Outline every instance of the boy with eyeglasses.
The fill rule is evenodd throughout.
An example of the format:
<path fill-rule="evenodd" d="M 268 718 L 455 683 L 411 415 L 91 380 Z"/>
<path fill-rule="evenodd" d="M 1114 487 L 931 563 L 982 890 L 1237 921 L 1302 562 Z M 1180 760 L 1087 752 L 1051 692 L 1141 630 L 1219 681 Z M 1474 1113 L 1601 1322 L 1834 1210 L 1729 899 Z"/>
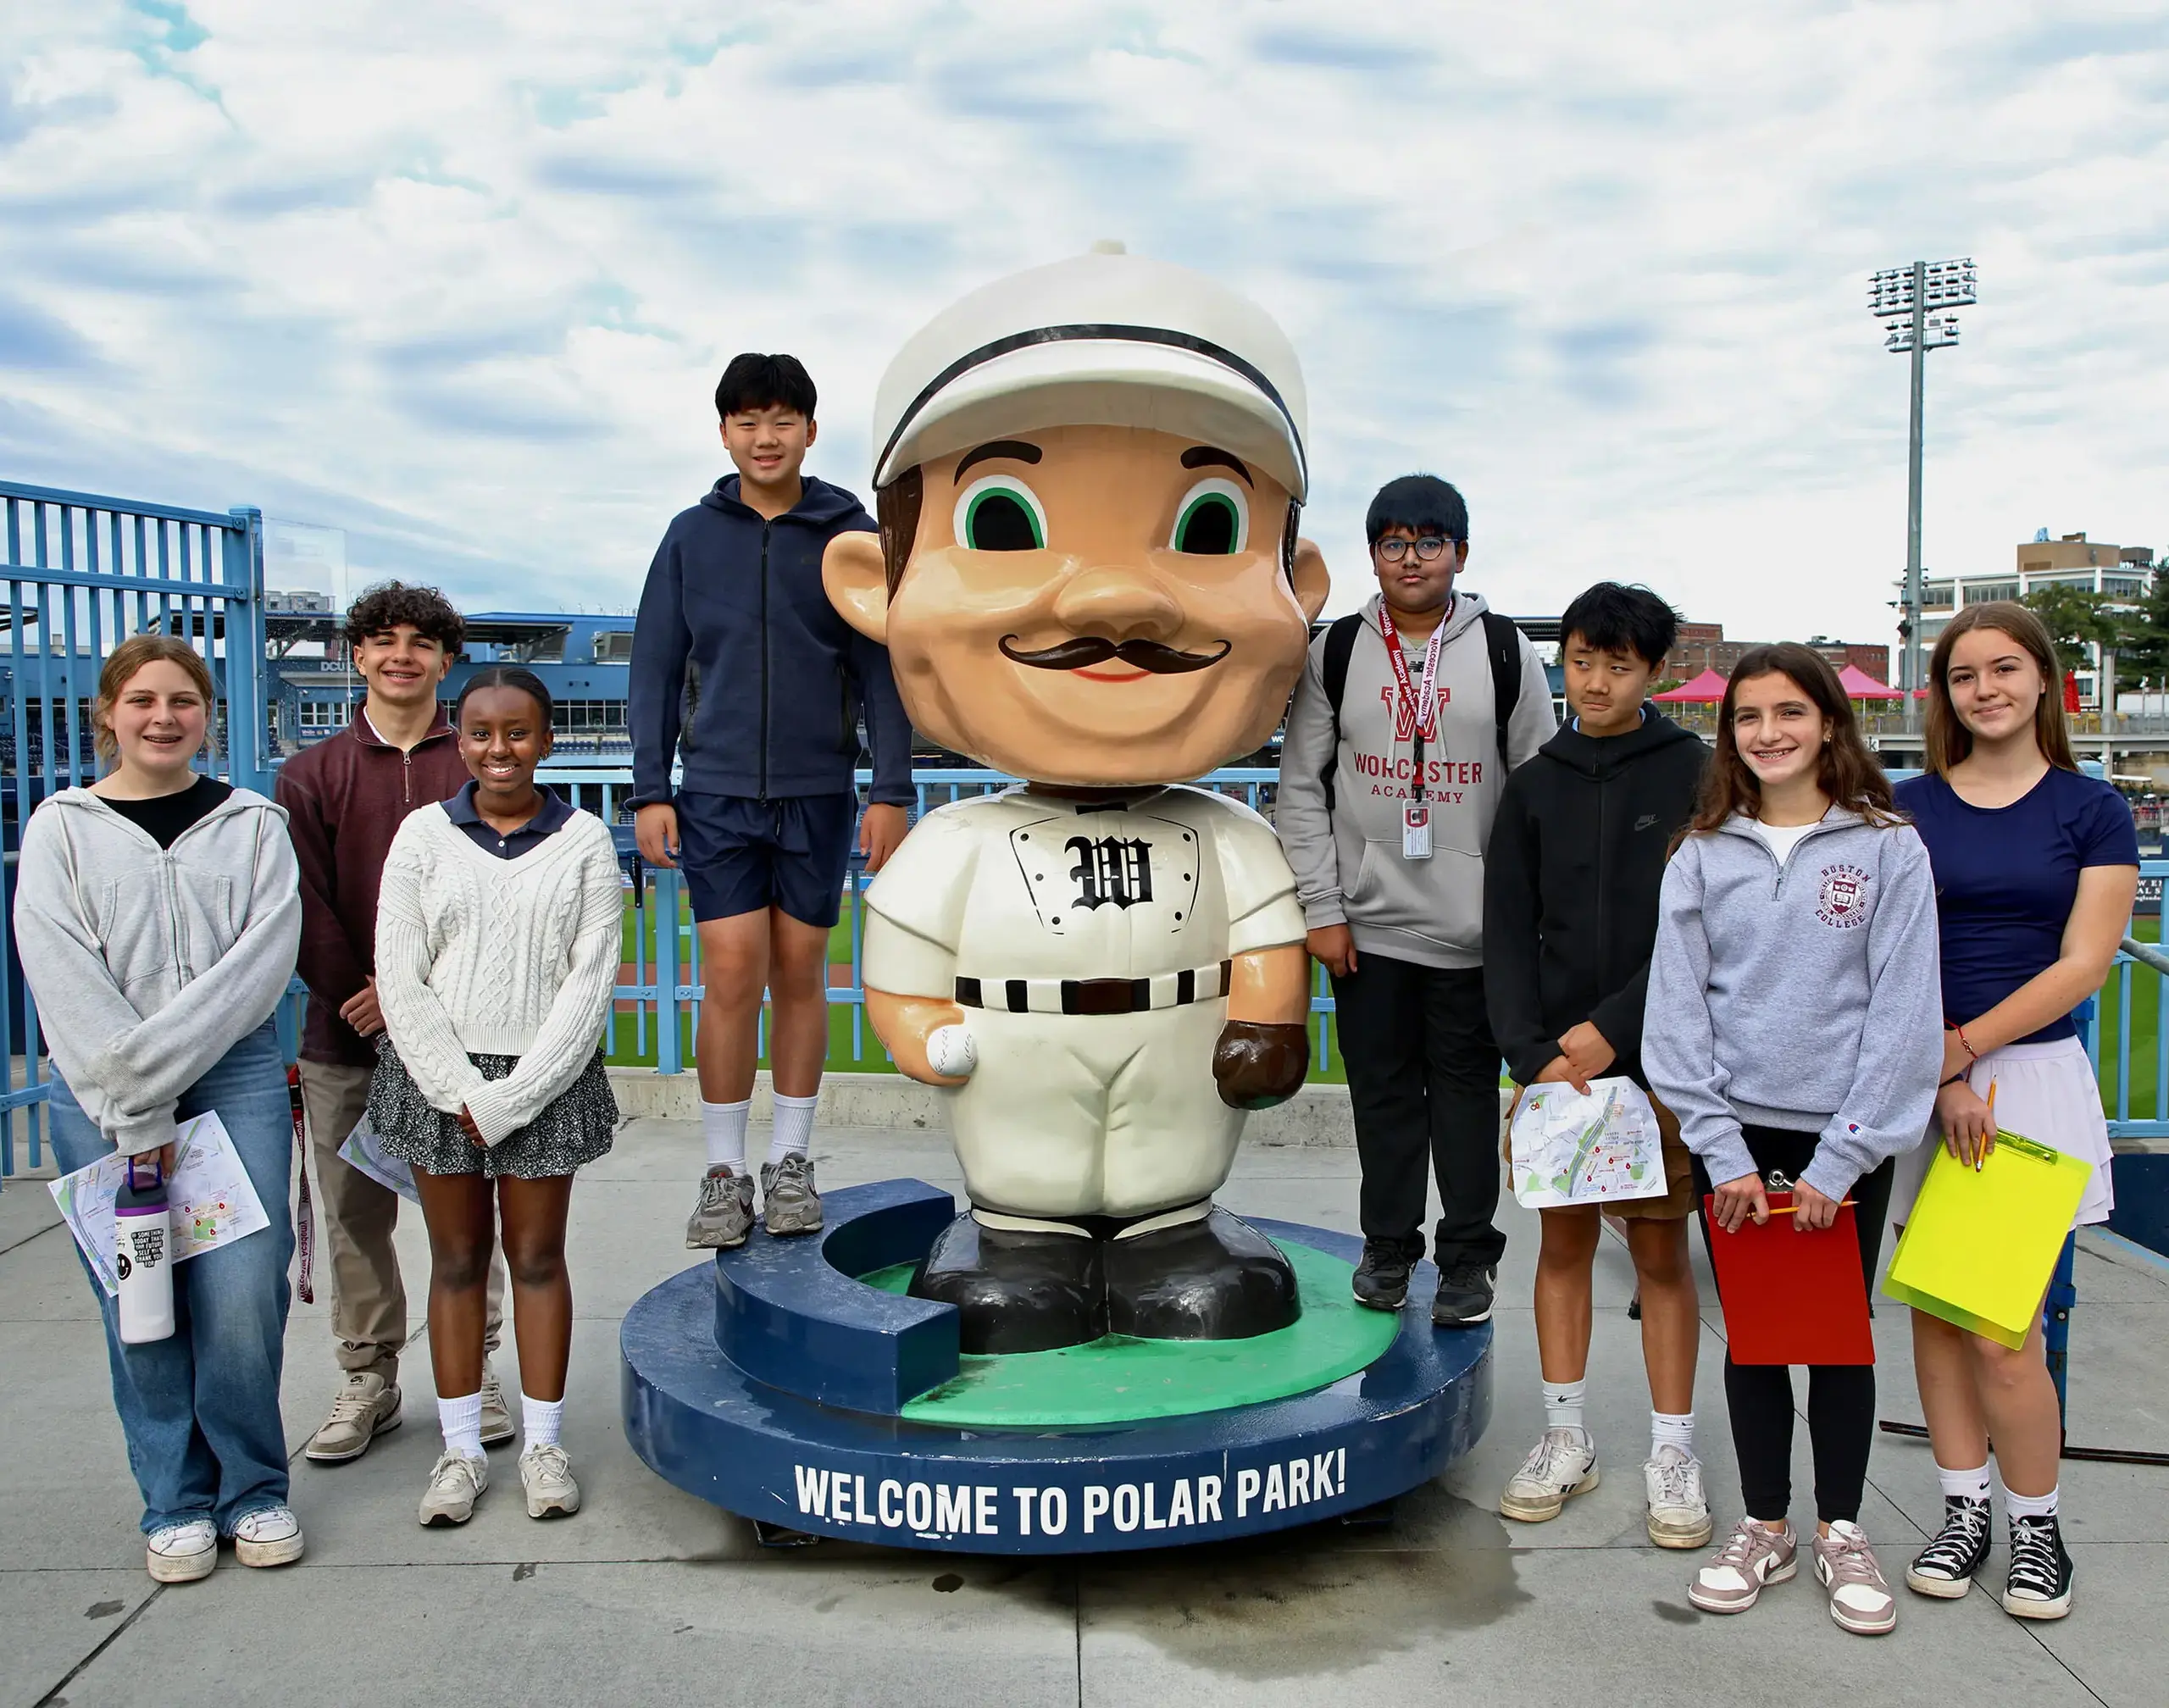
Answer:
<path fill-rule="evenodd" d="M 1504 1235 L 1493 1224 L 1500 1184 L 1499 1054 L 1486 1012 L 1483 969 L 1484 852 L 1506 772 L 1530 759 L 1556 728 L 1545 672 L 1531 643 L 1478 596 L 1456 589 L 1469 552 L 1466 502 L 1452 485 L 1421 474 L 1390 481 L 1373 499 L 1365 524 L 1379 595 L 1316 636 L 1287 721 L 1276 823 L 1300 884 L 1312 954 L 1331 973 L 1360 1156 L 1363 1255 L 1352 1285 L 1357 1301 L 1379 1310 L 1400 1309 L 1423 1250 L 1428 1162 L 1442 1202 L 1431 1249 L 1441 1278 L 1431 1309 L 1434 1323 L 1456 1328 L 1489 1321 Z"/>

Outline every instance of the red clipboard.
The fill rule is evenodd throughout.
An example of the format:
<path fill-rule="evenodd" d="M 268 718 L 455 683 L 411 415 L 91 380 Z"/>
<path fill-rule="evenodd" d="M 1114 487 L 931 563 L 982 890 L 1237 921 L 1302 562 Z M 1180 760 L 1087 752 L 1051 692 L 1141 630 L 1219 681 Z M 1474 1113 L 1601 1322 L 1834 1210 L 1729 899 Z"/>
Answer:
<path fill-rule="evenodd" d="M 1831 1228 L 1811 1234 L 1796 1231 L 1790 1214 L 1775 1214 L 1761 1226 L 1750 1220 L 1729 1235 L 1714 1222 L 1713 1197 L 1706 1194 L 1704 1206 L 1730 1357 L 1740 1365 L 1872 1365 L 1876 1359 L 1854 1208 L 1842 1206 Z M 1791 1206 L 1790 1193 L 1768 1193 L 1772 1212 Z"/>

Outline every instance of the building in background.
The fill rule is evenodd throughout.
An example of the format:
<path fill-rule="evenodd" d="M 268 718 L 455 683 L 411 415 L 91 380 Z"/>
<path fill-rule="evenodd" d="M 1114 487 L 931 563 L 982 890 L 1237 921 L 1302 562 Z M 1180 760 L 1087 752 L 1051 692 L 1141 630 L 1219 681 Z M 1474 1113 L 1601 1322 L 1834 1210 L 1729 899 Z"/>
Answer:
<path fill-rule="evenodd" d="M 2050 540 L 2044 529 L 2032 541 L 2016 546 L 2011 571 L 1927 579 L 1924 582 L 1922 616 L 1923 644 L 1931 646 L 1951 617 L 1967 606 L 2000 600 L 2018 600 L 2045 586 L 2061 585 L 2100 595 L 2110 607 L 2135 610 L 2144 597 L 2155 563 L 2153 549 L 2090 541 L 2083 531 Z M 2091 707 L 2100 706 L 2100 647 L 2089 646 L 2087 666 L 2075 673 L 2080 702 Z"/>
<path fill-rule="evenodd" d="M 1729 678 L 1740 656 L 1767 641 L 1726 640 L 1722 624 L 1682 622 L 1675 645 L 1660 676 L 1685 682 L 1708 668 Z M 1887 644 L 1849 642 L 1817 635 L 1806 642 L 1840 670 L 1850 665 L 1880 682 L 1889 681 L 1890 649 Z"/>

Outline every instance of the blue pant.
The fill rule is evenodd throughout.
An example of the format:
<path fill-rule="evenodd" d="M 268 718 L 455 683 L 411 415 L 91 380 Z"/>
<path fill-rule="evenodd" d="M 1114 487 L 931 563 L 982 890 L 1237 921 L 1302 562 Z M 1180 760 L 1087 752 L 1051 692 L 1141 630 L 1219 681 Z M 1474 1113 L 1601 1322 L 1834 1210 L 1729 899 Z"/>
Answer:
<path fill-rule="evenodd" d="M 175 1333 L 164 1341 L 126 1345 L 118 1337 L 117 1305 L 84 1264 L 104 1321 L 115 1402 L 145 1506 L 142 1529 L 208 1517 L 225 1534 L 252 1512 L 286 1504 L 289 1488 L 287 1452 L 279 1396 L 294 1238 L 288 1199 L 294 1140 L 282 1058 L 275 1026 L 268 1023 L 237 1044 L 179 1100 L 180 1119 L 216 1110 L 270 1218 L 270 1227 L 174 1267 Z M 50 1092 L 51 1135 L 59 1167 L 69 1173 L 111 1154 L 112 1148 L 56 1071 Z"/>

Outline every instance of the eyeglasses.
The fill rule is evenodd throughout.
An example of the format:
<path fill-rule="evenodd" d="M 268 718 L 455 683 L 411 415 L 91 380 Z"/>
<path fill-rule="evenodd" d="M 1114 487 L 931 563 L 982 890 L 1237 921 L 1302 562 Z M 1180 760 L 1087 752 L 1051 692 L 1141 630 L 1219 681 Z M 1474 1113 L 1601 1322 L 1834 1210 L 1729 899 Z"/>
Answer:
<path fill-rule="evenodd" d="M 1402 562 L 1412 548 L 1420 562 L 1435 562 L 1447 549 L 1451 542 L 1440 536 L 1431 535 L 1412 541 L 1396 537 L 1379 541 L 1373 548 L 1380 558 L 1388 563 L 1397 563 Z"/>

